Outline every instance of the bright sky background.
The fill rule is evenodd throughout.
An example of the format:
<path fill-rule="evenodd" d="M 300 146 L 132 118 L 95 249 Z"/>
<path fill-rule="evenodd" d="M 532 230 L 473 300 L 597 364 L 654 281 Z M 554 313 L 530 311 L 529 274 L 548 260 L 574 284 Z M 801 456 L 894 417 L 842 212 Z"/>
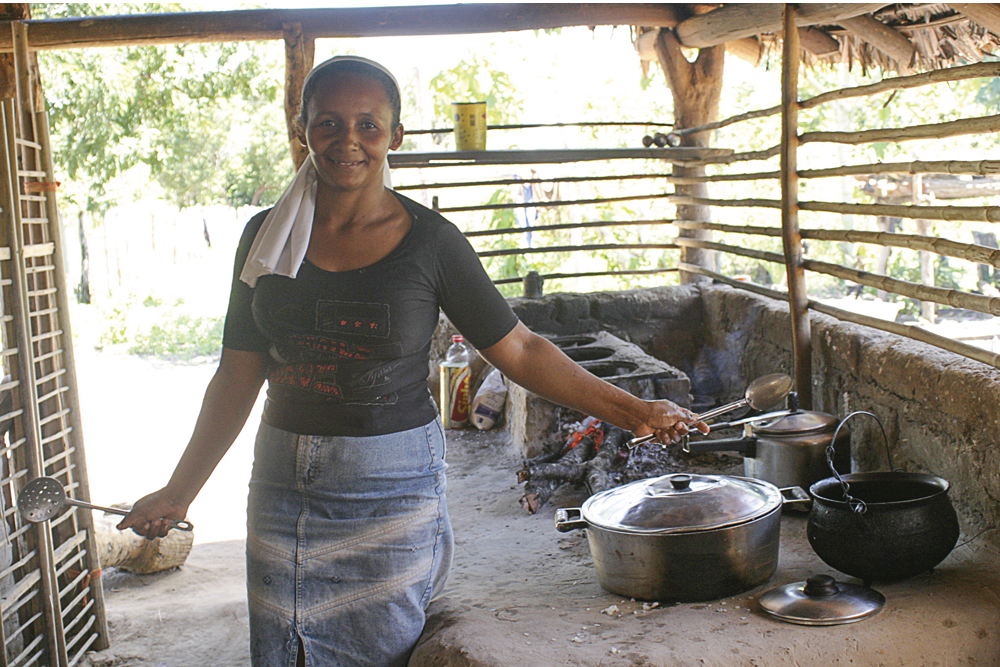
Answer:
<path fill-rule="evenodd" d="M 351 50 L 358 55 L 371 58 L 385 65 L 404 86 L 412 79 L 414 69 L 419 69 L 423 87 L 439 71 L 453 67 L 475 50 L 485 54 L 494 66 L 509 74 L 526 101 L 522 122 L 544 122 L 594 120 L 593 112 L 586 114 L 584 108 L 592 97 L 608 86 L 618 89 L 610 95 L 640 94 L 640 61 L 632 45 L 629 26 L 612 27 L 604 26 L 592 31 L 585 27 L 563 29 L 557 34 L 536 36 L 534 31 L 425 37 L 398 37 L 321 40 L 317 42 L 316 63 L 339 51 Z M 336 7 L 387 6 L 453 4 L 394 0 L 390 2 L 337 2 Z M 655 95 L 649 94 L 650 103 L 660 102 L 667 110 L 672 107 L 670 95 L 661 77 Z M 255 8 L 317 8 L 317 2 L 284 2 L 258 4 Z M 203 10 L 255 9 L 252 3 L 202 3 Z M 652 111 L 647 102 L 631 103 L 630 120 L 662 120 L 643 117 L 643 113 Z"/>

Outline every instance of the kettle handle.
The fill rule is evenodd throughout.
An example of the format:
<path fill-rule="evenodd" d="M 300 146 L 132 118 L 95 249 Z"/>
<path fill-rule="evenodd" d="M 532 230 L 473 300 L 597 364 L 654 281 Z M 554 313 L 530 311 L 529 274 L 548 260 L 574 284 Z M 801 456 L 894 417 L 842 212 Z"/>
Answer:
<path fill-rule="evenodd" d="M 838 423 L 830 443 L 826 449 L 826 457 L 828 465 L 834 476 L 841 485 L 844 498 L 853 511 L 858 514 L 864 514 L 867 510 L 866 504 L 861 500 L 850 495 L 849 490 L 850 486 L 841 476 L 834 465 L 835 445 L 841 428 L 848 420 L 857 415 L 866 415 L 872 417 L 878 425 L 881 432 L 887 455 L 890 471 L 895 470 L 892 465 L 892 456 L 884 426 L 878 416 L 870 412 L 864 411 L 855 411 L 850 413 Z"/>

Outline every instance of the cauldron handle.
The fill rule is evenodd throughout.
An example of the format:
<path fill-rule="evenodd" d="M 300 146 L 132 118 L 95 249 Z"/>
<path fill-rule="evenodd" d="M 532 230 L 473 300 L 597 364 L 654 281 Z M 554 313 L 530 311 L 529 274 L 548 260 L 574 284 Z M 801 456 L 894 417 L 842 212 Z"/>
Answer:
<path fill-rule="evenodd" d="M 826 458 L 833 475 L 841 485 L 845 501 L 856 514 L 864 514 L 867 510 L 867 506 L 863 501 L 850 495 L 849 491 L 850 485 L 841 477 L 834 464 L 835 444 L 842 426 L 851 418 L 857 415 L 866 415 L 874 418 L 880 429 L 887 454 L 890 471 L 894 470 L 892 465 L 891 452 L 882 421 L 874 414 L 866 411 L 853 411 L 838 423 L 830 443 L 826 449 Z"/>

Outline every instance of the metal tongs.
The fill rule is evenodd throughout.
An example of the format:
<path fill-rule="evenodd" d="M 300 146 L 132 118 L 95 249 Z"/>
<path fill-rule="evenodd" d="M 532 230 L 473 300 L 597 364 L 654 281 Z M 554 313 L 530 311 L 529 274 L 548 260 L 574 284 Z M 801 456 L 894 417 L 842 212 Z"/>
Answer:
<path fill-rule="evenodd" d="M 783 374 L 770 374 L 758 378 L 749 384 L 742 399 L 713 409 L 699 415 L 699 421 L 705 421 L 747 406 L 759 411 L 767 411 L 777 406 L 786 398 L 793 386 L 793 381 L 790 376 Z M 628 440 L 625 444 L 629 451 L 637 446 L 656 439 L 655 433 Z M 717 427 L 728 427 L 759 420 L 766 415 L 758 415 L 747 419 L 717 425 Z M 773 417 L 784 416 L 777 413 L 771 413 L 765 417 Z"/>

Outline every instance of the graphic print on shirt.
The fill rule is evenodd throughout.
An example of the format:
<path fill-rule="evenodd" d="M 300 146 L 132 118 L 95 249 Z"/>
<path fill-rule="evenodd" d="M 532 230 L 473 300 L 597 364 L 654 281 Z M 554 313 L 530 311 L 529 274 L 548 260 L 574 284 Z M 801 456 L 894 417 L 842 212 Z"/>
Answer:
<path fill-rule="evenodd" d="M 379 394 L 379 389 L 390 385 L 393 372 L 401 366 L 400 362 L 394 361 L 372 368 L 366 364 L 361 367 L 351 361 L 369 361 L 381 359 L 396 359 L 403 353 L 399 342 L 370 343 L 370 339 L 387 339 L 390 334 L 389 305 L 340 302 L 320 300 L 316 302 L 314 327 L 307 332 L 289 332 L 284 346 L 272 348 L 272 356 L 278 363 L 269 373 L 269 382 L 323 395 L 335 400 L 365 404 L 394 404 L 397 397 L 395 393 Z"/>
<path fill-rule="evenodd" d="M 376 338 L 388 338 L 390 334 L 389 315 L 389 306 L 385 304 L 373 304 L 327 301 L 319 300 L 316 304 L 316 330 L 329 333 L 355 335 Z"/>

